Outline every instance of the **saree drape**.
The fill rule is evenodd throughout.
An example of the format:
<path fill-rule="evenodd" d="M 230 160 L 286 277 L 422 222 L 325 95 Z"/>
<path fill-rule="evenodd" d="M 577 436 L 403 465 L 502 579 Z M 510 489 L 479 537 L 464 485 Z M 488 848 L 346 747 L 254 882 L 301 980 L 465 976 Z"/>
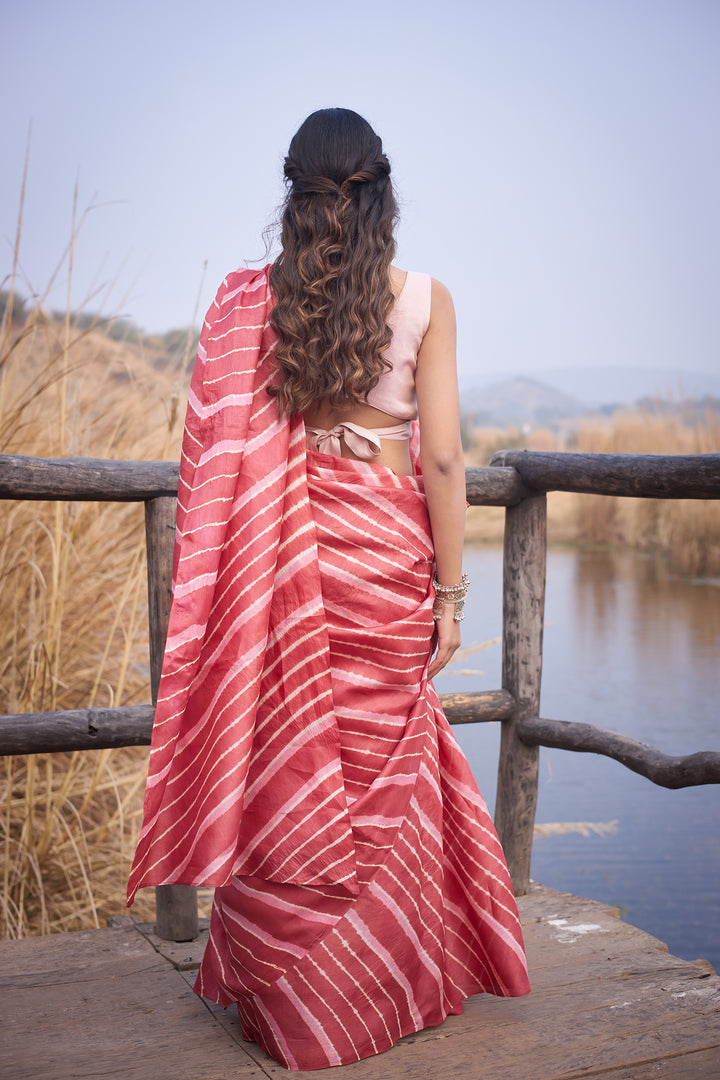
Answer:
<path fill-rule="evenodd" d="M 140 885 L 179 882 L 217 885 L 209 940 L 195 990 L 224 1006 L 237 1002 L 243 1031 L 289 1069 L 313 1069 L 348 1063 L 389 1048 L 398 1038 L 462 1010 L 462 998 L 481 991 L 512 997 L 529 991 L 519 920 L 504 858 L 487 810 L 427 678 L 432 639 L 432 543 L 421 477 L 400 477 L 385 467 L 305 450 L 303 421 L 279 420 L 267 389 L 274 375 L 267 271 L 242 271 L 226 279 L 206 320 L 190 400 L 181 469 L 173 608 L 153 739 L 143 828 L 129 885 L 130 900 Z"/>
<path fill-rule="evenodd" d="M 177 882 L 221 886 L 235 874 L 260 874 L 271 880 L 304 884 L 339 884 L 352 896 L 358 889 L 352 833 L 346 803 L 332 699 L 329 648 L 305 469 L 303 420 L 278 419 L 276 403 L 266 392 L 275 373 L 273 358 L 275 337 L 267 322 L 270 300 L 268 269 L 233 273 L 224 280 L 205 321 L 191 386 L 181 460 L 171 612 L 154 724 L 142 829 L 128 883 L 128 903 L 140 886 Z M 290 784 L 275 783 L 279 770 Z"/>

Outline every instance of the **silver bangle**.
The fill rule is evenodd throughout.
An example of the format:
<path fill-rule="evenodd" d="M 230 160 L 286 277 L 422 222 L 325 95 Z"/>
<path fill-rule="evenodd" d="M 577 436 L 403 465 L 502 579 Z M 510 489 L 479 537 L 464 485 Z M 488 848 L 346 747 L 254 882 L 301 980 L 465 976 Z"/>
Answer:
<path fill-rule="evenodd" d="M 455 604 L 454 622 L 460 622 L 464 617 L 464 603 L 467 595 L 469 583 L 468 575 L 463 573 L 461 581 L 453 585 L 442 585 L 435 574 L 433 578 L 433 586 L 435 593 L 432 612 L 435 622 L 441 618 L 444 604 L 449 603 Z"/>

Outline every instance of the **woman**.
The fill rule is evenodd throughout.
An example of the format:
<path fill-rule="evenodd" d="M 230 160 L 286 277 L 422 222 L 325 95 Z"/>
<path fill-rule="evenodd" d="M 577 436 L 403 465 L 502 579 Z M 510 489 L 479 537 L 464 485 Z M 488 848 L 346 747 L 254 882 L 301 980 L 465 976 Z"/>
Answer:
<path fill-rule="evenodd" d="M 206 319 L 190 393 L 180 477 L 173 603 L 153 736 L 144 823 L 129 883 L 129 902 L 141 885 L 181 882 L 216 886 L 210 937 L 196 985 L 197 992 L 225 1006 L 236 1002 L 244 1033 L 290 1069 L 313 1069 L 348 1063 L 387 1049 L 400 1037 L 462 1011 L 464 997 L 482 991 L 513 997 L 529 991 L 519 920 L 502 852 L 472 775 L 447 725 L 430 679 L 456 651 L 466 585 L 461 568 L 465 481 L 459 434 L 452 300 L 440 283 L 393 267 L 395 204 L 381 141 L 363 119 L 349 110 L 330 109 L 310 115 L 294 137 L 284 166 L 289 189 L 283 217 L 281 256 L 265 271 L 239 271 L 226 278 Z"/>

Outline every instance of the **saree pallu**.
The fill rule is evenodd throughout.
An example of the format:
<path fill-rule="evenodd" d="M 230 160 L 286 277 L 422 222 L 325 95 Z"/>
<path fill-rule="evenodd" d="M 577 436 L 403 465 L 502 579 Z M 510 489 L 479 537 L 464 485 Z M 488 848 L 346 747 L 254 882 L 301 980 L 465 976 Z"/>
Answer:
<path fill-rule="evenodd" d="M 289 1069 L 315 1069 L 349 1063 L 390 1048 L 399 1038 L 461 1011 L 463 998 L 482 991 L 510 997 L 529 991 L 520 925 L 502 851 L 483 801 L 427 677 L 433 628 L 431 581 L 434 555 L 421 480 L 398 476 L 385 467 L 307 451 L 307 481 L 315 528 L 324 611 L 328 632 L 334 713 L 360 892 L 354 898 L 335 885 L 278 884 L 256 876 L 237 876 L 216 891 L 209 942 L 194 989 L 225 1007 L 236 1001 L 245 1038 L 259 1043 Z"/>
<path fill-rule="evenodd" d="M 277 339 L 267 320 L 272 302 L 267 269 L 238 271 L 226 277 L 205 319 L 190 389 L 180 466 L 171 612 L 153 729 L 142 827 L 128 882 L 129 905 L 138 888 L 158 884 L 225 885 L 233 875 L 257 875 L 280 883 L 337 885 L 350 896 L 358 894 L 353 842 L 340 764 L 337 728 L 333 712 L 329 649 L 305 465 L 305 436 L 303 420 L 280 417 L 268 389 L 277 372 L 273 354 Z M 289 782 L 277 785 L 278 769 Z"/>

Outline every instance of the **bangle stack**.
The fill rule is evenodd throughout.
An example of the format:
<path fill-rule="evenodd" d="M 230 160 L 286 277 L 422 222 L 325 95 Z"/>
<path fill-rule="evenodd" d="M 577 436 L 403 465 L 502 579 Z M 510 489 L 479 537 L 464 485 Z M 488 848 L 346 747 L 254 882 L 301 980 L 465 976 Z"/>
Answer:
<path fill-rule="evenodd" d="M 433 587 L 435 591 L 435 596 L 433 606 L 433 617 L 436 621 L 441 618 L 444 604 L 449 603 L 455 604 L 454 622 L 460 622 L 464 617 L 464 603 L 467 596 L 469 581 L 467 574 L 463 573 L 460 583 L 453 585 L 441 585 L 436 574 L 433 578 Z"/>

